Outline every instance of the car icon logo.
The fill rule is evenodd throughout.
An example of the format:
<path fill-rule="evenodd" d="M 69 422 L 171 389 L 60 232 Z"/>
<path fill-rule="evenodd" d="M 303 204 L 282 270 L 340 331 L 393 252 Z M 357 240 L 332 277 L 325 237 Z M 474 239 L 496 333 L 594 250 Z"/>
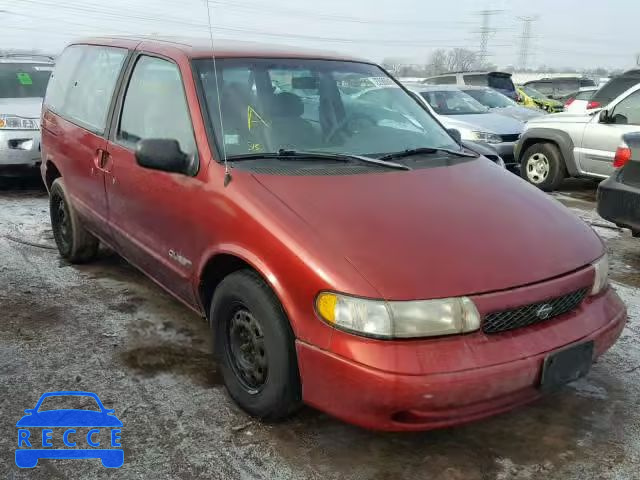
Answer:
<path fill-rule="evenodd" d="M 84 459 L 99 458 L 103 466 L 109 468 L 120 468 L 124 462 L 124 453 L 120 440 L 122 422 L 114 415 L 114 410 L 105 408 L 100 399 L 95 393 L 80 391 L 61 391 L 45 393 L 41 396 L 33 409 L 25 409 L 26 414 L 15 424 L 18 429 L 18 447 L 15 451 L 15 464 L 21 468 L 35 468 L 39 459 Z M 89 402 L 96 410 L 82 408 L 44 409 L 41 404 L 52 397 L 68 397 L 77 402 Z"/>
<path fill-rule="evenodd" d="M 553 311 L 553 307 L 549 304 L 543 304 L 545 305 L 541 305 L 536 311 L 536 314 L 539 319 L 545 319 L 549 318 L 549 317 Z"/>

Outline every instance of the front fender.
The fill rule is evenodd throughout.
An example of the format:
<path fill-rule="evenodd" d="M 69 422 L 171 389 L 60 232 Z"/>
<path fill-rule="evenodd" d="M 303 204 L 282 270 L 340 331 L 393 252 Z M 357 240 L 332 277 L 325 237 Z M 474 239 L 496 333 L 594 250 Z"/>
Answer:
<path fill-rule="evenodd" d="M 569 134 L 561 130 L 551 128 L 537 127 L 528 129 L 524 132 L 516 145 L 514 154 L 519 164 L 521 161 L 521 156 L 528 147 L 536 143 L 547 141 L 557 145 L 563 157 L 568 173 L 572 176 L 579 176 L 579 171 L 574 154 L 574 144 Z"/>

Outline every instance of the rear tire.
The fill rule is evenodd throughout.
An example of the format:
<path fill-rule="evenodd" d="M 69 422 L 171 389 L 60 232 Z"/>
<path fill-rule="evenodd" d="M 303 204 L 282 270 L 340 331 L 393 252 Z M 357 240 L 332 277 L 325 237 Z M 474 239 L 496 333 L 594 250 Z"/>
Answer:
<path fill-rule="evenodd" d="M 72 263 L 85 263 L 93 259 L 97 254 L 99 245 L 99 241 L 89 232 L 84 228 L 73 206 L 69 201 L 65 191 L 64 183 L 62 178 L 57 178 L 52 184 L 50 190 L 50 215 L 52 228 L 55 242 L 62 257 Z"/>
<path fill-rule="evenodd" d="M 223 279 L 216 289 L 211 303 L 209 320 L 214 334 L 215 351 L 225 384 L 230 395 L 243 410 L 260 419 L 275 420 L 286 418 L 301 405 L 301 388 L 293 332 L 283 309 L 274 293 L 258 274 L 250 270 L 242 270 L 233 273 Z"/>
<path fill-rule="evenodd" d="M 567 175 L 566 166 L 560 151 L 556 145 L 549 143 L 538 143 L 531 146 L 524 152 L 521 162 L 521 176 L 530 183 L 545 191 L 552 191 L 558 188 L 561 183 Z"/>

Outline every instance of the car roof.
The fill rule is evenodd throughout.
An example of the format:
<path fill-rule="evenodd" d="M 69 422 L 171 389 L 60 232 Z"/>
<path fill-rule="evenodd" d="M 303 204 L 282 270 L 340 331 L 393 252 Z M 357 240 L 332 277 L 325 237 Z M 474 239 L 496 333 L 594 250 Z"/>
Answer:
<path fill-rule="evenodd" d="M 419 84 L 405 84 L 410 88 L 425 92 L 428 91 L 460 91 L 461 87 L 466 89 L 466 86 L 460 85 L 441 85 Z"/>
<path fill-rule="evenodd" d="M 128 48 L 135 48 L 144 43 L 145 50 L 153 45 L 160 49 L 170 47 L 182 51 L 188 58 L 209 58 L 215 54 L 215 58 L 301 58 L 352 61 L 374 63 L 368 60 L 330 51 L 317 49 L 311 49 L 295 46 L 278 45 L 261 42 L 254 42 L 223 39 L 213 39 L 206 37 L 158 36 L 109 36 L 88 38 L 73 42 L 71 44 L 89 44 L 113 46 Z"/>
<path fill-rule="evenodd" d="M 0 63 L 19 63 L 50 64 L 54 64 L 54 57 L 46 55 L 28 54 L 0 54 Z"/>
<path fill-rule="evenodd" d="M 440 77 L 460 74 L 476 75 L 481 74 L 495 74 L 506 75 L 511 76 L 512 74 L 507 72 L 497 71 L 490 71 L 484 70 L 486 71 L 457 71 L 449 72 L 433 76 L 427 78 L 438 78 Z"/>

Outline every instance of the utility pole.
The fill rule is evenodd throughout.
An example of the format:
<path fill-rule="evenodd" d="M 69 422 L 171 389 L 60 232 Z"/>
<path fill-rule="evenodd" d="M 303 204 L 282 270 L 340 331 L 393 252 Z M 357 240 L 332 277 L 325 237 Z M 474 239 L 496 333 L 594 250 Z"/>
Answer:
<path fill-rule="evenodd" d="M 478 12 L 481 21 L 480 34 L 480 46 L 478 54 L 480 63 L 484 65 L 487 61 L 487 58 L 490 56 L 488 50 L 488 44 L 490 36 L 496 32 L 496 29 L 491 27 L 491 18 L 496 15 L 502 12 L 502 10 L 492 10 L 486 9 Z"/>
<path fill-rule="evenodd" d="M 533 37 L 531 31 L 532 33 L 532 23 L 538 20 L 539 16 L 530 16 L 526 17 L 522 16 L 517 18 L 522 22 L 522 34 L 520 38 L 521 40 L 519 54 L 519 65 L 522 70 L 526 70 L 528 63 L 529 55 L 530 41 Z"/>

